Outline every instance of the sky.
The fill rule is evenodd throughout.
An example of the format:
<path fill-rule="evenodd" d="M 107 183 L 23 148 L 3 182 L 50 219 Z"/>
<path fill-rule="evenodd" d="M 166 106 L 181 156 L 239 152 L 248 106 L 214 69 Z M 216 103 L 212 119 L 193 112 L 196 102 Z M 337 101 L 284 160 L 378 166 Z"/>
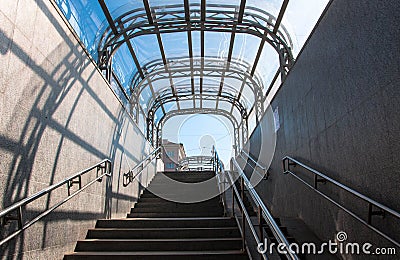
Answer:
<path fill-rule="evenodd" d="M 215 145 L 218 153 L 225 165 L 229 166 L 229 161 L 232 156 L 233 134 L 233 128 L 229 120 L 221 116 L 198 114 L 196 115 L 190 115 L 176 116 L 167 121 L 166 122 L 163 128 L 163 139 L 167 139 L 176 143 L 183 143 L 187 156 L 205 155 L 210 156 L 211 154 L 212 145 Z"/>

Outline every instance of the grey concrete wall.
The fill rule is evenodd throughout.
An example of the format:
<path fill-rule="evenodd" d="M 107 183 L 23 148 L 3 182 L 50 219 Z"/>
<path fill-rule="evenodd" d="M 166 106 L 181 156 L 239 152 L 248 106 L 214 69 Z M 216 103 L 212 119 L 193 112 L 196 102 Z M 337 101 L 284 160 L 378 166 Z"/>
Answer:
<path fill-rule="evenodd" d="M 391 245 L 347 214 L 320 197 L 290 176 L 282 174 L 281 159 L 286 155 L 292 156 L 350 187 L 400 212 L 400 164 L 399 160 L 400 144 L 400 66 L 399 1 L 358 1 L 334 0 L 301 54 L 285 82 L 272 103 L 273 109 L 279 108 L 279 113 L 281 126 L 277 133 L 277 142 L 276 151 L 271 166 L 271 178 L 261 183 L 257 188 L 268 205 L 277 216 L 299 217 L 324 241 L 332 240 L 338 231 L 346 231 L 349 236 L 349 241 L 372 242 L 377 246 Z M 368 205 L 328 184 L 320 185 L 322 190 L 348 207 L 366 220 Z M 400 241 L 400 225 L 392 217 L 388 216 L 384 219 L 374 218 L 374 224 L 380 229 Z M 260 140 L 256 133 L 251 140 L 253 154 L 258 154 Z M 345 255 L 345 259 L 365 259 L 365 256 Z M 261 153 L 259 158 L 262 163 L 268 157 Z M 311 180 L 308 176 L 305 172 L 302 176 Z"/>
<path fill-rule="evenodd" d="M 22 0 L 16 1 L 0 0 L 0 180 L 0 204 L 2 209 L 11 204 L 98 162 L 105 158 L 110 158 L 114 163 L 113 178 L 95 184 L 57 210 L 52 214 L 30 228 L 20 236 L 0 249 L 0 254 L 3 259 L 61 259 L 65 252 L 73 250 L 76 240 L 84 238 L 87 228 L 94 227 L 95 219 L 109 217 L 124 217 L 140 193 L 137 182 L 126 188 L 122 187 L 122 174 L 132 167 L 149 152 L 151 148 L 99 72 L 84 51 L 50 1 L 40 0 Z M 25 209 L 27 219 L 53 204 L 67 195 L 67 188 L 63 186 L 49 196 L 45 196 Z M 145 186 L 155 173 L 154 165 L 141 175 L 141 181 Z M 94 171 L 84 178 L 84 183 L 95 176 Z M 2 230 L 3 235 L 8 230 Z"/>

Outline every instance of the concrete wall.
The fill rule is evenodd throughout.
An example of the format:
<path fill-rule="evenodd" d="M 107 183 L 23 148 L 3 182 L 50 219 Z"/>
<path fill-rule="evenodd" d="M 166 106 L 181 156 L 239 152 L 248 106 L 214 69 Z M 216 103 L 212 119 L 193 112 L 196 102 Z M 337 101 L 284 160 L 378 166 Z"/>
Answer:
<path fill-rule="evenodd" d="M 76 240 L 84 237 L 88 228 L 94 227 L 95 219 L 109 217 L 124 217 L 140 193 L 137 182 L 126 188 L 122 187 L 122 174 L 127 171 L 149 152 L 151 148 L 101 75 L 82 48 L 50 1 L 40 0 L 0 0 L 0 179 L 0 207 L 5 208 L 11 204 L 98 162 L 105 158 L 110 158 L 114 163 L 113 178 L 94 185 L 58 209 L 51 215 L 30 228 L 20 236 L 0 249 L 0 255 L 5 259 L 61 259 L 65 251 L 73 251 Z M 27 219 L 67 195 L 67 188 L 63 186 L 49 196 L 45 196 L 27 208 L 25 215 Z M 153 164 L 141 177 L 142 184 L 146 185 L 155 173 Z M 84 179 L 84 183 L 95 176 L 94 172 Z M 11 225 L 1 232 L 5 234 Z"/>
<path fill-rule="evenodd" d="M 271 167 L 271 178 L 261 183 L 257 188 L 273 212 L 278 216 L 301 217 L 324 242 L 333 239 L 338 230 L 348 232 L 349 241 L 365 242 L 370 240 L 377 246 L 390 245 L 347 214 L 320 197 L 289 175 L 282 175 L 281 159 L 286 155 L 292 156 L 350 187 L 400 212 L 400 164 L 399 160 L 400 144 L 400 66 L 399 1 L 358 1 L 334 0 L 301 54 L 285 82 L 272 103 L 272 109 L 279 108 L 280 128 L 277 133 L 277 147 Z M 347 206 L 366 220 L 368 205 L 328 184 L 320 185 L 322 190 Z M 400 240 L 400 225 L 392 217 L 388 216 L 384 219 L 374 218 L 374 224 L 383 231 Z M 256 131 L 250 142 L 252 153 L 258 155 L 260 141 Z M 342 256 L 348 259 L 366 259 L 361 256 Z M 259 158 L 261 163 L 268 157 L 262 153 Z"/>

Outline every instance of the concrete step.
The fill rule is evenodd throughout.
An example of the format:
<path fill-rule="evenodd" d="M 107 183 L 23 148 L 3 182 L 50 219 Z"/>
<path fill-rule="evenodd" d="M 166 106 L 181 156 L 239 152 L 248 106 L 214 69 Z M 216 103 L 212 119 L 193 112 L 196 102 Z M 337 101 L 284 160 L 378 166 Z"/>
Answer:
<path fill-rule="evenodd" d="M 182 238 L 219 238 L 236 237 L 240 237 L 240 233 L 238 227 L 215 227 L 211 228 L 103 228 L 89 229 L 86 238 L 87 239 L 145 239 L 158 238 L 163 239 Z"/>
<path fill-rule="evenodd" d="M 214 210 L 216 211 L 208 212 L 201 211 L 197 212 L 143 212 L 145 213 L 136 212 L 127 214 L 127 218 L 175 218 L 173 217 L 177 218 L 198 217 L 218 217 L 223 215 L 223 209 L 219 210 L 221 211 Z"/>
<path fill-rule="evenodd" d="M 131 214 L 136 213 L 165 213 L 172 212 L 177 213 L 190 212 L 198 214 L 198 213 L 203 212 L 210 213 L 223 214 L 223 209 L 217 205 L 181 205 L 177 206 L 171 206 L 149 207 L 136 207 L 131 209 Z"/>
<path fill-rule="evenodd" d="M 241 238 L 187 238 L 185 239 L 89 239 L 78 241 L 75 250 L 76 252 L 89 251 L 107 252 L 124 251 L 177 251 L 181 250 L 188 251 L 200 251 L 229 250 L 241 250 L 242 242 Z"/>
<path fill-rule="evenodd" d="M 150 192 L 142 192 L 144 193 L 140 196 L 140 200 L 142 198 L 163 198 L 165 194 L 166 195 L 174 196 L 182 194 L 182 192 L 169 192 L 171 191 L 165 192 L 163 190 L 162 194 L 161 192 L 156 194 L 154 194 Z M 212 199 L 219 199 L 219 196 L 217 196 Z"/>
<path fill-rule="evenodd" d="M 64 260 L 81 260 L 86 259 L 103 260 L 107 260 L 111 259 L 116 260 L 124 260 L 128 259 L 143 260 L 187 260 L 187 259 L 194 260 L 245 260 L 249 259 L 247 255 L 240 250 L 209 251 L 205 251 L 169 251 L 147 252 L 77 252 L 65 255 Z"/>
<path fill-rule="evenodd" d="M 166 175 L 215 175 L 215 172 L 211 171 L 200 171 L 202 172 L 196 171 L 177 171 L 173 172 L 160 172 L 157 174 L 162 173 Z"/>
<path fill-rule="evenodd" d="M 165 207 L 178 207 L 182 205 L 185 206 L 195 205 L 197 204 L 189 203 L 180 203 L 168 201 L 164 200 L 165 201 L 160 201 L 148 200 L 146 201 L 140 201 L 140 203 L 136 203 L 134 207 L 135 208 L 146 208 Z M 200 202 L 200 205 L 205 206 L 211 206 L 220 207 L 221 205 L 219 198 L 214 200 L 210 200 L 202 202 Z"/>
<path fill-rule="evenodd" d="M 121 219 L 113 219 L 109 220 L 105 219 L 98 220 L 96 224 L 96 228 L 196 228 L 231 227 L 238 227 L 235 219 L 227 217 L 217 217 L 213 218 L 149 218 L 143 219 L 139 218 Z"/>
<path fill-rule="evenodd" d="M 156 175 L 153 179 L 153 180 L 160 179 L 164 179 L 166 177 L 173 179 L 206 179 L 210 179 L 216 177 L 216 175 L 212 174 L 214 175 Z"/>

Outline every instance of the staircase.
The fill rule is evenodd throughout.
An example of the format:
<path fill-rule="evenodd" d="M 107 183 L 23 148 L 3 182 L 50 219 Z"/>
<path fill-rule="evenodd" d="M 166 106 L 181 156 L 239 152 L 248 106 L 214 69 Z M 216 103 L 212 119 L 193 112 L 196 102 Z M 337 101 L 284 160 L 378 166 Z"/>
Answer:
<path fill-rule="evenodd" d="M 146 189 L 138 201 L 128 214 L 126 219 L 98 220 L 94 229 L 89 229 L 85 240 L 78 241 L 74 252 L 64 256 L 65 260 L 76 259 L 190 259 L 249 259 L 247 254 L 242 249 L 242 239 L 235 219 L 223 216 L 223 206 L 220 202 L 219 197 L 213 198 L 203 202 L 187 204 L 168 201 L 153 194 Z M 164 174 L 178 181 L 190 183 L 199 182 L 215 177 L 213 172 L 173 172 Z M 163 179 L 156 175 L 149 187 L 163 185 Z M 187 192 L 185 191 L 172 191 L 167 192 Z"/>

